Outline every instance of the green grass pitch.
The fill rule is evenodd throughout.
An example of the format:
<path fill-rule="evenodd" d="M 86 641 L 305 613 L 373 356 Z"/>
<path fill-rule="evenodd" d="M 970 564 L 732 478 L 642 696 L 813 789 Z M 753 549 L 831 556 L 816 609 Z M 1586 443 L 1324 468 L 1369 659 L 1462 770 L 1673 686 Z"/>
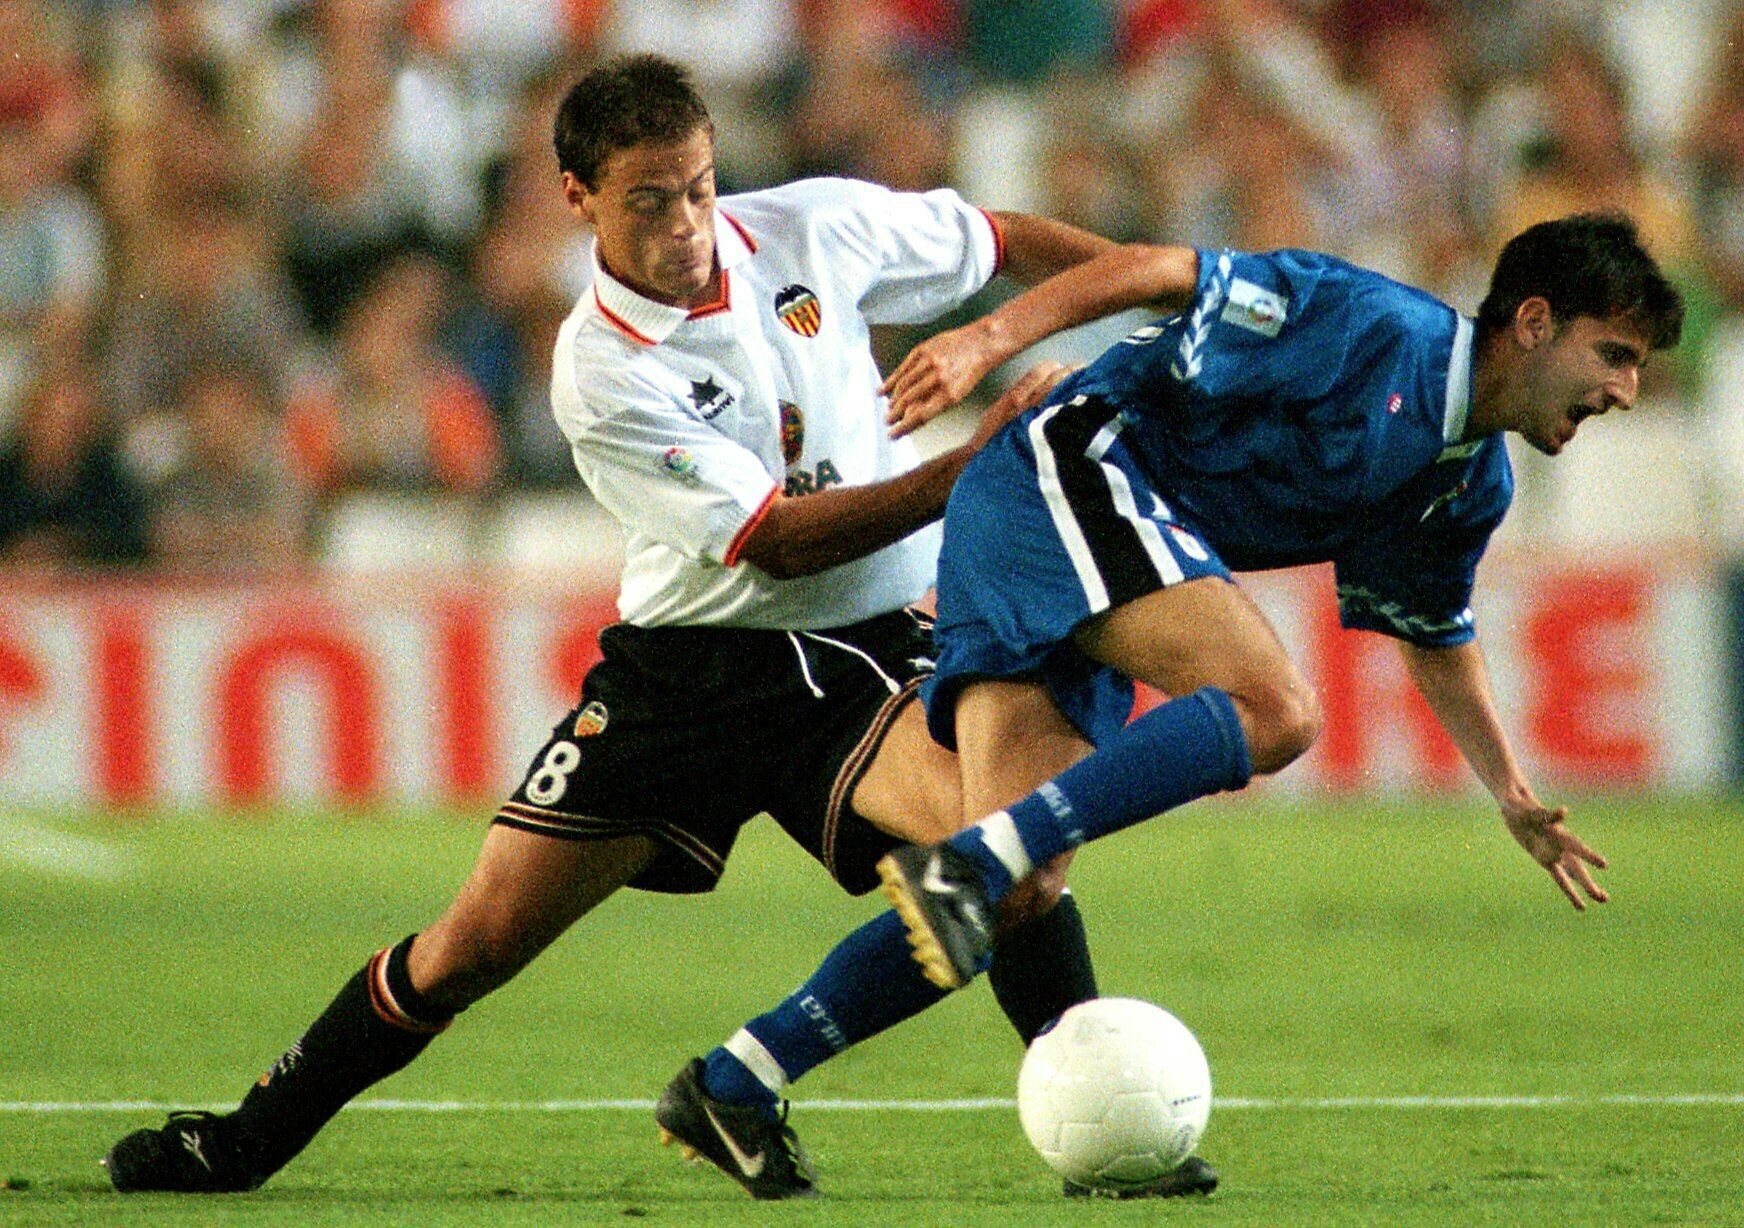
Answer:
<path fill-rule="evenodd" d="M 800 1084 L 793 1120 L 819 1168 L 824 1200 L 759 1207 L 715 1171 L 681 1164 L 643 1109 L 537 1107 L 544 1102 L 653 1098 L 678 1066 L 789 990 L 873 903 L 845 898 L 766 822 L 748 830 L 720 892 L 692 900 L 620 894 L 370 1098 L 462 1104 L 448 1111 L 367 1108 L 344 1112 L 303 1156 L 259 1193 L 215 1199 L 114 1196 L 95 1161 L 115 1137 L 162 1114 L 111 1102 L 229 1103 L 288 1045 L 367 954 L 432 918 L 469 866 L 483 828 L 477 820 L 432 813 L 104 822 L 68 815 L 0 819 L 0 1224 L 391 1224 L 707 1223 L 1010 1225 L 1178 1220 L 1207 1224 L 1744 1224 L 1744 809 L 1708 800 L 1643 797 L 1578 806 L 1577 828 L 1612 859 L 1613 904 L 1577 916 L 1505 835 L 1483 799 L 1350 805 L 1270 800 L 1202 804 L 1086 850 L 1073 872 L 1106 992 L 1151 998 L 1177 1012 L 1204 1041 L 1220 1099 L 1202 1149 L 1223 1171 L 1224 1189 L 1193 1205 L 1067 1204 L 1025 1143 L 1011 1108 L 846 1110 L 807 1101 L 1010 1098 L 1021 1052 L 982 985 L 819 1070 Z M 56 855 L 52 832 L 108 846 L 108 877 L 78 878 Z M 1450 1105 L 1451 1097 L 1562 1098 L 1551 1104 Z"/>

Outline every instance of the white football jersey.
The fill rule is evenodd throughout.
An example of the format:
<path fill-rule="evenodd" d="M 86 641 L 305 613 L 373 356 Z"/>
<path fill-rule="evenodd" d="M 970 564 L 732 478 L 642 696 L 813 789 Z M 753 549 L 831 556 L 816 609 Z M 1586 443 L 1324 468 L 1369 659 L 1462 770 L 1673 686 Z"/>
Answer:
<path fill-rule="evenodd" d="M 961 304 L 990 280 L 999 265 L 1000 239 L 991 218 L 948 189 L 910 195 L 851 180 L 819 178 L 718 200 L 715 239 L 722 273 L 719 301 L 687 310 L 647 300 L 594 263 L 594 280 L 559 333 L 553 371 L 552 406 L 585 484 L 626 529 L 626 556 L 619 598 L 620 616 L 635 625 L 712 625 L 788 629 L 836 627 L 889 611 L 921 597 L 934 581 L 938 544 L 937 524 L 871 555 L 817 574 L 780 582 L 738 558 L 739 549 L 778 493 L 800 495 L 838 485 L 862 485 L 897 476 L 919 463 L 911 441 L 889 439 L 867 324 L 925 322 Z"/>

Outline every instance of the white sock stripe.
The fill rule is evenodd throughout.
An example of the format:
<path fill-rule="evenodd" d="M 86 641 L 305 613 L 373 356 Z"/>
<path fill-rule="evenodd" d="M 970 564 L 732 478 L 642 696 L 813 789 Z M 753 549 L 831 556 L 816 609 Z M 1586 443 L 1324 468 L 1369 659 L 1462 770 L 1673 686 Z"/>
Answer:
<path fill-rule="evenodd" d="M 978 823 L 984 843 L 1011 875 L 1014 881 L 1021 880 L 1035 867 L 1023 845 L 1012 818 L 1008 812 L 1000 811 Z"/>
<path fill-rule="evenodd" d="M 786 1074 L 774 1057 L 760 1041 L 746 1029 L 742 1028 L 727 1041 L 723 1047 L 741 1062 L 771 1093 L 780 1096 L 790 1084 Z"/>

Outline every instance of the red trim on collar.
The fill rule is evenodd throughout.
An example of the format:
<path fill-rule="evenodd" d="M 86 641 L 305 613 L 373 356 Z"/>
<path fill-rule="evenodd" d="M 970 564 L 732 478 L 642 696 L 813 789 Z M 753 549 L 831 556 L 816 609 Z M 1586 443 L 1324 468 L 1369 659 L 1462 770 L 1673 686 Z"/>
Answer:
<path fill-rule="evenodd" d="M 995 249 L 995 260 L 993 272 L 995 276 L 1001 271 L 1006 261 L 1006 242 L 1001 226 L 993 214 L 989 210 L 977 207 L 986 219 L 992 230 Z"/>
<path fill-rule="evenodd" d="M 718 313 L 730 309 L 730 271 L 724 267 L 721 271 L 719 295 L 714 301 L 691 308 L 686 318 L 694 319 Z"/>
<path fill-rule="evenodd" d="M 659 345 L 654 339 L 647 337 L 605 306 L 600 297 L 596 285 L 595 290 L 596 306 L 603 317 L 618 330 L 641 345 L 652 347 Z"/>
<path fill-rule="evenodd" d="M 721 216 L 725 218 L 743 240 L 750 252 L 757 253 L 758 245 L 744 226 L 729 214 L 722 211 Z"/>
<path fill-rule="evenodd" d="M 782 491 L 780 485 L 773 485 L 763 501 L 736 533 L 723 558 L 723 565 L 729 567 L 735 566 L 740 560 L 740 554 L 747 540 L 762 522 Z"/>
<path fill-rule="evenodd" d="M 722 267 L 719 297 L 711 302 L 695 306 L 688 311 L 686 319 L 698 319 L 730 309 L 730 270 Z M 621 317 L 610 311 L 600 299 L 596 285 L 595 299 L 601 313 L 614 327 L 642 345 L 657 346 L 659 342 L 642 334 Z M 742 224 L 723 211 L 721 215 L 732 226 L 751 253 L 755 254 L 759 246 Z M 605 268 L 604 261 L 600 260 L 601 267 Z"/>

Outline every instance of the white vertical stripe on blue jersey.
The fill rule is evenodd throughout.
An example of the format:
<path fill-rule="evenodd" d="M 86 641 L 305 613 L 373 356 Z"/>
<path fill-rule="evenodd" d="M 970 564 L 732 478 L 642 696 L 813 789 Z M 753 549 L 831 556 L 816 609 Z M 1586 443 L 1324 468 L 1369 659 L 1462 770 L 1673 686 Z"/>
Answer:
<path fill-rule="evenodd" d="M 1103 459 L 1125 424 L 1124 418 L 1118 412 L 1092 440 L 1086 456 L 1098 462 L 1110 487 L 1115 510 L 1134 527 L 1138 537 L 1165 587 L 1181 582 L 1185 576 L 1173 554 L 1164 542 L 1160 531 L 1154 522 L 1139 512 L 1129 481 L 1122 470 Z"/>
<path fill-rule="evenodd" d="M 1467 427 L 1471 398 L 1472 355 L 1475 330 L 1473 320 L 1459 313 L 1456 317 L 1456 330 L 1449 361 L 1443 431 L 1444 445 L 1454 445 L 1462 442 Z"/>
<path fill-rule="evenodd" d="M 1035 455 L 1038 484 L 1058 533 L 1078 576 L 1092 614 L 1099 613 L 1109 607 L 1109 595 L 1090 550 L 1088 542 L 1074 515 L 1059 478 L 1058 465 L 1052 447 L 1045 434 L 1045 427 L 1060 411 L 1061 406 L 1053 406 L 1039 414 L 1030 422 L 1029 433 Z"/>

